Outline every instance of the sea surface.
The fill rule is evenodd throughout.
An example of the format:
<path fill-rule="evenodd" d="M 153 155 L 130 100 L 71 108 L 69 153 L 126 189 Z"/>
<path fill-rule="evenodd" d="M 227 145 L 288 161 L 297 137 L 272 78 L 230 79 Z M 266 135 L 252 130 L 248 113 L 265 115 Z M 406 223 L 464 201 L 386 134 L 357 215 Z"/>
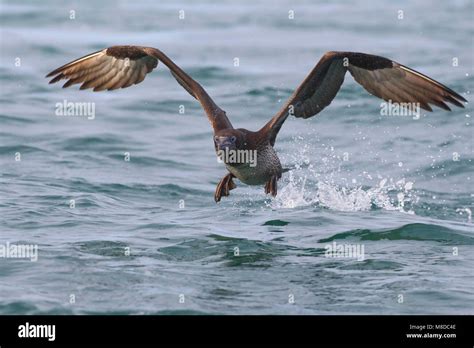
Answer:
<path fill-rule="evenodd" d="M 473 1 L 291 1 L 209 1 L 198 4 L 193 1 L 0 1 L 0 249 L 17 245 L 37 246 L 37 260 L 0 256 L 0 314 L 474 314 L 473 143 L 472 107 L 473 69 Z M 453 107 L 452 113 L 439 109 L 416 116 L 381 115 L 381 101 L 365 92 L 349 75 L 335 101 L 317 116 L 306 120 L 291 118 L 284 125 L 275 145 L 284 166 L 292 169 L 282 177 L 276 199 L 265 195 L 263 186 L 247 186 L 237 181 L 237 188 L 217 205 L 213 200 L 214 188 L 227 171 L 215 158 L 211 128 L 198 103 L 179 86 L 162 64 L 139 85 L 117 91 L 96 93 L 49 84 L 44 76 L 55 68 L 88 53 L 117 44 L 138 44 L 160 48 L 200 83 L 229 116 L 235 126 L 256 131 L 271 118 L 327 50 L 361 51 L 388 57 L 428 75 L 454 89 L 469 101 L 465 109 Z M 58 104 L 85 102 L 94 104 L 94 117 L 57 115 Z M 357 248 L 360 257 L 326 252 L 334 246 Z"/>

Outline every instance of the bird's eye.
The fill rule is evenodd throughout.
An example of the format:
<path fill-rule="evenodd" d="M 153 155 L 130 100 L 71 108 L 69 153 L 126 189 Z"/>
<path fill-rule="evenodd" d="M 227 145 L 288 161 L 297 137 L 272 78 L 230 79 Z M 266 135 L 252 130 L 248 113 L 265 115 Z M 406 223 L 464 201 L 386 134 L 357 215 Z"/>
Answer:
<path fill-rule="evenodd" d="M 236 137 L 234 136 L 232 136 L 231 139 L 232 142 L 235 142 L 236 141 Z"/>
<path fill-rule="evenodd" d="M 214 139 L 215 142 L 219 141 L 218 140 L 218 136 L 215 136 Z"/>

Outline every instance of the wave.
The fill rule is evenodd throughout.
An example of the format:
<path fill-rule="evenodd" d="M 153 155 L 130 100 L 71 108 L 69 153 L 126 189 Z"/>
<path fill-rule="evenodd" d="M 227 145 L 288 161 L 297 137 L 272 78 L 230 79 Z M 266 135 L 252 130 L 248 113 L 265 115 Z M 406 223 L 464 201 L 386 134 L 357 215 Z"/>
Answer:
<path fill-rule="evenodd" d="M 474 164 L 474 158 L 465 158 L 462 154 L 458 161 L 451 159 L 445 160 L 433 163 L 429 166 L 424 167 L 417 170 L 422 174 L 428 175 L 431 177 L 435 177 L 458 176 L 464 174 L 469 174 L 473 172 Z"/>
<path fill-rule="evenodd" d="M 0 115 L 0 122 L 2 125 L 11 124 L 30 124 L 35 123 L 37 122 L 32 119 L 26 118 L 8 115 Z"/>
<path fill-rule="evenodd" d="M 123 144 L 125 140 L 115 135 L 103 134 L 98 136 L 88 136 L 68 138 L 59 141 L 55 143 L 61 150 L 79 152 L 77 151 L 92 150 L 97 152 L 101 152 L 109 150 L 114 150 L 118 148 Z"/>
<path fill-rule="evenodd" d="M 188 69 L 189 74 L 198 80 L 220 79 L 225 78 L 232 77 L 235 75 L 228 73 L 231 72 L 227 69 L 224 69 L 220 67 L 214 66 L 206 66 L 204 67 L 192 67 Z"/>
<path fill-rule="evenodd" d="M 411 223 L 400 227 L 388 229 L 378 229 L 374 230 L 368 229 L 359 229 L 338 233 L 330 237 L 318 240 L 321 243 L 325 243 L 340 240 L 354 239 L 364 241 L 395 240 L 429 241 L 433 241 L 447 244 L 464 245 L 474 245 L 474 237 L 468 235 L 463 232 L 435 224 L 415 223 Z"/>
<path fill-rule="evenodd" d="M 42 149 L 38 147 L 25 145 L 11 145 L 9 146 L 0 146 L 0 154 L 14 154 L 17 152 L 24 154 L 23 153 L 45 152 L 49 152 L 46 150 Z"/>
<path fill-rule="evenodd" d="M 277 88 L 269 86 L 266 87 L 262 88 L 256 88 L 248 90 L 248 91 L 244 93 L 249 96 L 268 96 L 274 98 L 279 95 L 284 95 L 282 96 L 288 97 L 292 94 L 293 90 L 286 88 Z"/>

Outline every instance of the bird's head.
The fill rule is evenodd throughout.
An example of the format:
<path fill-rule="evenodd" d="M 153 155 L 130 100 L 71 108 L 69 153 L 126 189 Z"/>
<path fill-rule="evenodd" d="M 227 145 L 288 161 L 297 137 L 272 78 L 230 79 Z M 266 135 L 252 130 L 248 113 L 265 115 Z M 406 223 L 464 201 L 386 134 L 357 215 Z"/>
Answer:
<path fill-rule="evenodd" d="M 226 151 L 244 149 L 245 145 L 245 135 L 240 131 L 236 129 L 227 129 L 220 131 L 216 132 L 214 136 L 214 142 L 216 151 Z"/>

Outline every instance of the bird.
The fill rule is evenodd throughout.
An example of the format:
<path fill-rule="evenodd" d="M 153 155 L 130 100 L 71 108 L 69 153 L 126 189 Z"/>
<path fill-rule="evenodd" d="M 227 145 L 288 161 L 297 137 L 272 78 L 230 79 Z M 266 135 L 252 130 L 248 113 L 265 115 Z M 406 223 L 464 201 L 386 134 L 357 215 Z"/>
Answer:
<path fill-rule="evenodd" d="M 70 62 L 50 72 L 46 77 L 53 77 L 49 83 L 55 83 L 61 80 L 67 80 L 62 88 L 81 83 L 80 90 L 92 88 L 94 92 L 124 88 L 141 83 L 148 73 L 152 72 L 160 62 L 165 65 L 176 80 L 186 91 L 200 103 L 213 129 L 213 142 L 216 153 L 225 165 L 227 172 L 217 185 L 214 196 L 215 203 L 220 202 L 222 197 L 229 196 L 231 190 L 236 188 L 234 178 L 247 185 L 264 185 L 265 194 L 277 195 L 277 182 L 285 171 L 274 148 L 277 136 L 282 126 L 289 116 L 306 119 L 318 114 L 332 102 L 341 87 L 347 71 L 369 93 L 388 102 L 409 105 L 414 103 L 424 110 L 432 112 L 432 105 L 451 112 L 448 102 L 458 107 L 464 108 L 463 102 L 467 103 L 466 99 L 448 87 L 421 73 L 385 57 L 360 52 L 327 51 L 276 114 L 256 132 L 240 128 L 234 128 L 225 111 L 218 106 L 202 86 L 159 49 L 151 47 L 128 45 L 122 45 L 105 48 Z"/>

